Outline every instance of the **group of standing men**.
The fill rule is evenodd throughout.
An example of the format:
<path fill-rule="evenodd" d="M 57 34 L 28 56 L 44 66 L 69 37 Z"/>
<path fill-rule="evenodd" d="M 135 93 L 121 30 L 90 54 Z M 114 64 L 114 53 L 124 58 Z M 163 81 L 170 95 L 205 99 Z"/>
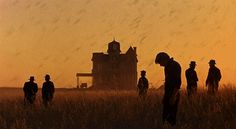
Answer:
<path fill-rule="evenodd" d="M 24 93 L 24 100 L 25 104 L 34 104 L 36 98 L 36 94 L 38 91 L 38 87 L 37 83 L 34 82 L 34 76 L 31 76 L 28 82 L 25 82 L 23 89 Z M 50 102 L 51 104 L 51 102 L 53 98 L 54 92 L 55 90 L 54 85 L 52 81 L 50 81 L 50 75 L 47 74 L 45 77 L 45 82 L 43 83 L 42 90 L 42 96 L 43 104 L 47 107 Z"/>
<path fill-rule="evenodd" d="M 163 103 L 163 113 L 162 115 L 163 123 L 168 122 L 173 127 L 176 123 L 176 117 L 180 96 L 179 90 L 181 86 L 181 67 L 179 63 L 177 62 L 166 53 L 165 52 L 161 52 L 157 54 L 155 61 L 156 64 L 160 64 L 160 66 L 164 67 L 165 80 L 164 87 L 164 95 L 162 103 Z M 210 60 L 209 63 L 210 69 L 209 67 L 208 75 L 206 81 L 206 85 L 208 88 L 208 92 L 209 94 L 213 94 L 217 91 L 219 86 L 219 82 L 221 78 L 221 73 L 219 69 L 214 65 L 216 64 L 215 60 Z M 196 93 L 197 89 L 197 83 L 198 79 L 196 71 L 195 72 L 196 62 L 191 60 L 190 65 L 190 66 L 185 72 L 187 83 L 187 91 L 189 96 Z M 34 82 L 34 78 L 35 77 L 31 76 L 28 82 L 25 83 L 23 88 L 25 96 L 25 103 L 28 103 L 33 104 L 36 98 L 36 94 L 38 90 L 38 88 L 37 83 Z M 50 76 L 47 74 L 45 77 L 45 82 L 43 83 L 42 90 L 42 94 L 43 104 L 47 107 L 50 102 L 52 101 L 54 92 L 55 91 L 53 82 L 50 81 Z M 142 70 L 144 71 L 141 71 L 141 76 L 139 79 L 137 87 L 138 87 L 139 91 L 139 96 L 145 99 L 149 85 L 148 79 L 144 76 L 146 76 L 146 71 Z"/>
<path fill-rule="evenodd" d="M 160 66 L 164 67 L 165 80 L 164 87 L 164 95 L 162 103 L 163 103 L 163 110 L 162 115 L 163 123 L 164 125 L 167 121 L 173 127 L 176 123 L 176 117 L 180 96 L 179 90 L 181 86 L 181 67 L 179 63 L 177 62 L 166 53 L 165 52 L 161 52 L 156 55 L 155 64 L 160 64 Z M 206 85 L 208 88 L 208 92 L 209 94 L 213 94 L 217 91 L 219 86 L 219 82 L 221 78 L 221 73 L 219 69 L 214 65 L 216 64 L 215 60 L 210 60 L 209 63 L 210 69 L 209 67 L 208 75 L 206 81 Z M 185 74 L 187 82 L 187 90 L 189 97 L 197 92 L 197 83 L 198 79 L 196 71 L 195 70 L 196 64 L 195 60 L 190 62 L 190 66 L 185 72 Z M 145 98 L 147 93 L 148 87 L 148 79 L 144 76 L 146 76 L 146 71 L 141 71 L 141 76 L 138 82 L 139 95 L 141 98 Z"/>
<path fill-rule="evenodd" d="M 209 63 L 210 68 L 209 69 L 208 74 L 205 85 L 208 87 L 208 93 L 210 94 L 214 94 L 218 91 L 219 83 L 220 79 L 221 81 L 221 73 L 219 69 L 215 66 L 216 64 L 215 60 L 210 60 Z M 189 96 L 196 93 L 197 91 L 197 83 L 198 79 L 196 71 L 195 72 L 196 63 L 195 61 L 191 61 L 190 63 L 190 67 L 185 71 L 185 74 L 187 82 L 187 91 Z"/>

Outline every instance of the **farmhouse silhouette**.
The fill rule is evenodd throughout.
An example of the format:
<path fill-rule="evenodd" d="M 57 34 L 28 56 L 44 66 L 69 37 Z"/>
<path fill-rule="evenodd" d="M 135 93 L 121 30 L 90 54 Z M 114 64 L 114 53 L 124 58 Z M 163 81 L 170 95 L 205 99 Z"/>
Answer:
<path fill-rule="evenodd" d="M 81 76 L 82 77 L 92 77 L 92 87 L 90 88 L 97 89 L 126 89 L 124 90 L 131 89 L 129 90 L 134 89 L 137 87 L 137 62 L 138 62 L 137 58 L 136 47 L 131 47 L 125 52 L 127 53 L 121 53 L 120 47 L 120 43 L 114 40 L 108 44 L 108 48 L 107 53 L 99 52 L 93 53 L 92 58 L 93 65 L 92 68 L 92 72 L 90 73 L 78 73 L 76 74 L 77 80 L 77 87 L 83 87 L 84 84 L 80 85 L 79 81 Z"/>

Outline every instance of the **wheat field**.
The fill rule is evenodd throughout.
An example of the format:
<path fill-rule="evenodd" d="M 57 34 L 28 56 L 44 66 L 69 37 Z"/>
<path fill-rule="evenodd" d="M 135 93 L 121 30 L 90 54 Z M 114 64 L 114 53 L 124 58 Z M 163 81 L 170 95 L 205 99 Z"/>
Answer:
<path fill-rule="evenodd" d="M 161 118 L 162 112 L 162 104 L 161 102 L 163 93 L 161 91 L 153 90 L 148 90 L 148 95 L 145 101 L 140 99 L 137 95 L 136 91 L 90 91 L 68 90 L 57 90 L 52 105 L 46 109 L 41 103 L 41 91 L 38 92 L 35 105 L 31 106 L 24 106 L 23 101 L 23 94 L 21 89 L 0 89 L 0 129 L 158 129 L 162 128 L 162 122 Z M 177 119 L 178 119 L 176 128 L 181 129 L 236 129 L 236 90 L 232 88 L 225 88 L 220 90 L 216 96 L 210 96 L 205 93 L 205 91 L 199 91 L 197 95 L 191 98 L 188 98 L 184 90 L 181 91 L 181 98 Z"/>

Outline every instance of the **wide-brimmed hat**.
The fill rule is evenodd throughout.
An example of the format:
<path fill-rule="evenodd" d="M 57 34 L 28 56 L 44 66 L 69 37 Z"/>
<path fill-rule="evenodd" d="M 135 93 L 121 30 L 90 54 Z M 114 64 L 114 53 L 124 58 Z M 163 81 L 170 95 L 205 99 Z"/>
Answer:
<path fill-rule="evenodd" d="M 216 64 L 215 60 L 211 59 L 209 62 L 209 64 Z"/>
<path fill-rule="evenodd" d="M 34 79 L 35 81 L 34 76 L 30 76 L 29 80 L 33 80 L 34 82 Z"/>
<path fill-rule="evenodd" d="M 145 75 L 146 71 L 144 69 L 143 71 L 142 69 L 141 74 L 144 73 Z"/>

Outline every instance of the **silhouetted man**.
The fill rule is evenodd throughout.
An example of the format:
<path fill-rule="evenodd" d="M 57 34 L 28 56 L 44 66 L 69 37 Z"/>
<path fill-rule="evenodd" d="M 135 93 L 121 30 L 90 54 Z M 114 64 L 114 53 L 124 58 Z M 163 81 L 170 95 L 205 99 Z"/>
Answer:
<path fill-rule="evenodd" d="M 218 92 L 219 82 L 221 79 L 221 73 L 219 69 L 214 65 L 216 64 L 215 60 L 210 60 L 209 64 L 210 68 L 209 67 L 208 75 L 206 81 L 206 85 L 208 88 L 208 93 L 210 94 L 214 94 L 217 90 Z"/>
<path fill-rule="evenodd" d="M 192 96 L 191 95 L 196 93 L 197 91 L 197 83 L 198 79 L 196 71 L 195 72 L 196 63 L 195 61 L 191 61 L 190 63 L 190 67 L 185 71 L 185 74 L 187 82 L 187 90 L 188 96 Z"/>
<path fill-rule="evenodd" d="M 38 90 L 37 82 L 36 84 L 34 81 L 34 76 L 30 76 L 29 82 L 25 82 L 23 89 L 25 97 L 24 100 L 25 104 L 28 103 L 33 104 L 36 98 L 36 94 Z"/>
<path fill-rule="evenodd" d="M 139 78 L 138 85 L 137 86 L 139 91 L 139 95 L 141 98 L 145 98 L 147 94 L 148 86 L 149 88 L 149 83 L 146 77 L 145 77 L 146 75 L 146 71 L 142 70 L 144 71 L 141 71 L 141 77 Z"/>
<path fill-rule="evenodd" d="M 157 54 L 155 61 L 156 64 L 160 64 L 160 66 L 164 67 L 165 77 L 165 81 L 164 86 L 165 86 L 164 90 L 163 105 L 163 123 L 164 125 L 166 121 L 172 126 L 176 125 L 176 117 L 178 105 L 180 97 L 179 88 L 180 90 L 181 84 L 181 67 L 178 62 L 174 61 L 172 57 L 171 59 L 168 54 L 163 52 L 161 52 Z"/>
<path fill-rule="evenodd" d="M 44 105 L 47 107 L 50 102 L 52 101 L 55 89 L 54 90 L 54 85 L 52 81 L 50 81 L 50 75 L 47 74 L 45 77 L 45 82 L 43 83 L 42 92 L 42 97 Z"/>

